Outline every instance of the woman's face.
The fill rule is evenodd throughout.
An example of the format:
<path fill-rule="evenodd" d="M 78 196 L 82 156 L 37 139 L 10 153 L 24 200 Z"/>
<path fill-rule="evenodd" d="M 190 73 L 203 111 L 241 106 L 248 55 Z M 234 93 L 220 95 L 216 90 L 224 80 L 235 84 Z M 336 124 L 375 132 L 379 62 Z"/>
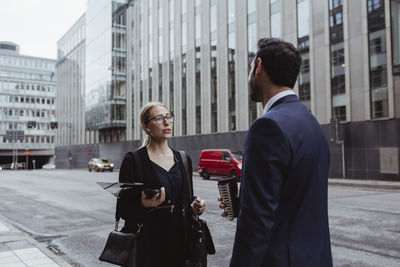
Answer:
<path fill-rule="evenodd" d="M 173 121 L 174 119 L 172 115 L 169 110 L 162 106 L 154 106 L 150 111 L 150 121 L 148 121 L 147 125 L 144 129 L 147 134 L 153 139 L 159 140 L 166 139 L 170 139 L 172 136 Z"/>

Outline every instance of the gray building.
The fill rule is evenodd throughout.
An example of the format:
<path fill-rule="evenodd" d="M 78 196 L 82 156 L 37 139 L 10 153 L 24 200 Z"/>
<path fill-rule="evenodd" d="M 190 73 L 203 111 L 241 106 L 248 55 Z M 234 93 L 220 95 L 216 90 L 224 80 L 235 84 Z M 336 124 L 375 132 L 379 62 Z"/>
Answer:
<path fill-rule="evenodd" d="M 348 177 L 399 179 L 399 141 L 397 131 L 400 126 L 400 112 L 399 43 L 399 0 L 367 0 L 363 1 L 333 0 L 138 0 L 133 1 L 89 1 L 86 19 L 86 129 L 91 133 L 82 145 L 99 143 L 106 147 L 110 144 L 134 143 L 143 137 L 138 117 L 141 107 L 149 101 L 159 101 L 168 105 L 176 116 L 174 144 L 190 151 L 195 163 L 200 149 L 208 147 L 242 147 L 244 135 L 249 126 L 262 112 L 261 106 L 250 101 L 247 80 L 250 63 L 256 53 L 256 43 L 259 37 L 278 37 L 291 42 L 299 48 L 304 59 L 298 81 L 294 89 L 298 96 L 316 117 L 331 140 L 332 161 L 331 176 L 340 177 L 344 174 Z M 99 144 L 93 150 L 104 156 L 113 155 L 121 157 L 122 151 L 102 151 Z M 218 142 L 214 142 L 217 135 L 225 136 Z M 89 34 L 88 29 L 92 22 L 93 33 Z M 124 151 L 130 146 L 122 146 Z M 90 12 L 93 20 L 87 17 Z"/>
<path fill-rule="evenodd" d="M 85 15 L 82 16 L 57 43 L 58 50 L 57 53 L 58 58 L 56 67 L 57 87 L 58 88 L 56 98 L 58 99 L 56 108 L 58 116 L 58 127 L 56 141 L 56 146 L 67 146 L 83 144 L 89 140 L 85 125 L 85 62 L 86 58 L 85 33 Z"/>
<path fill-rule="evenodd" d="M 0 42 L 0 164 L 4 167 L 10 167 L 12 162 L 20 162 L 19 168 L 32 168 L 34 160 L 36 169 L 37 168 L 48 162 L 53 160 L 55 144 L 55 130 L 57 126 L 56 120 L 55 103 L 56 86 L 55 71 L 55 66 L 56 60 L 23 55 L 19 54 L 19 45 L 11 42 Z"/>
<path fill-rule="evenodd" d="M 86 15 L 86 71 L 85 92 L 86 126 L 89 136 L 89 143 L 97 142 L 106 143 L 122 141 L 126 139 L 125 135 L 126 121 L 126 98 L 125 94 L 126 90 L 126 52 L 125 29 L 125 0 L 101 0 L 99 1 L 88 1 Z"/>

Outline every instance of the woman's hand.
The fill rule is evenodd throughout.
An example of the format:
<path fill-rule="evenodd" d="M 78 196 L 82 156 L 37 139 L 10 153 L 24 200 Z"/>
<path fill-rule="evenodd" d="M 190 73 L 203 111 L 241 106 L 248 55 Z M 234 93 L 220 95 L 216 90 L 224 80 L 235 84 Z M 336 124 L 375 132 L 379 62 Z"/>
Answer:
<path fill-rule="evenodd" d="M 219 203 L 220 201 L 219 208 L 224 210 L 223 211 L 221 214 L 222 217 L 227 217 L 228 214 L 227 213 L 225 210 L 225 205 L 223 203 L 222 198 L 220 195 L 218 198 Z M 237 194 L 236 197 L 239 202 L 239 194 Z"/>
<path fill-rule="evenodd" d="M 199 197 L 195 197 L 194 201 L 192 203 L 192 209 L 194 214 L 199 215 L 203 213 L 205 209 L 206 205 L 205 201 L 201 198 Z"/>
<path fill-rule="evenodd" d="M 158 206 L 165 201 L 165 189 L 163 186 L 161 189 L 161 195 L 160 193 L 156 194 L 151 198 L 147 198 L 143 191 L 142 193 L 141 200 L 143 206 L 147 208 L 153 208 Z"/>

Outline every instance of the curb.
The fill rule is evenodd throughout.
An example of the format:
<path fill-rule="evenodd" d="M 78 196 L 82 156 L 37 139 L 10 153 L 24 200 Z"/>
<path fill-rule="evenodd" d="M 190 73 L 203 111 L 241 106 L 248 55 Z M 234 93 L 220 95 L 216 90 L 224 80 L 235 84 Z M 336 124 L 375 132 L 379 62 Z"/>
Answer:
<path fill-rule="evenodd" d="M 328 179 L 328 183 L 329 185 L 340 186 L 359 187 L 366 188 L 372 188 L 389 189 L 400 190 L 400 182 L 390 181 L 365 180 L 344 179 L 342 178 L 330 178 Z"/>
<path fill-rule="evenodd" d="M 11 224 L 4 220 L 5 219 L 0 218 L 0 223 L 4 225 L 11 230 L 18 231 L 22 238 L 38 249 L 44 254 L 58 265 L 62 267 L 71 267 L 73 266 L 69 264 L 55 255 L 46 247 L 34 239 L 24 232 L 21 231 L 17 229 Z"/>

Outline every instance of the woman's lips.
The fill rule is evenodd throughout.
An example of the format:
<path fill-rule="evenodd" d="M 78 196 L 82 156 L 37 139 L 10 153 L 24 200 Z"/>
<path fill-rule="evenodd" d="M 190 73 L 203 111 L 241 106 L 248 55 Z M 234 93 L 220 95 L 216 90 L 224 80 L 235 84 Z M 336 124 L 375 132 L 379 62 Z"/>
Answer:
<path fill-rule="evenodd" d="M 162 131 L 166 133 L 171 133 L 173 131 L 170 129 L 166 129 Z"/>

